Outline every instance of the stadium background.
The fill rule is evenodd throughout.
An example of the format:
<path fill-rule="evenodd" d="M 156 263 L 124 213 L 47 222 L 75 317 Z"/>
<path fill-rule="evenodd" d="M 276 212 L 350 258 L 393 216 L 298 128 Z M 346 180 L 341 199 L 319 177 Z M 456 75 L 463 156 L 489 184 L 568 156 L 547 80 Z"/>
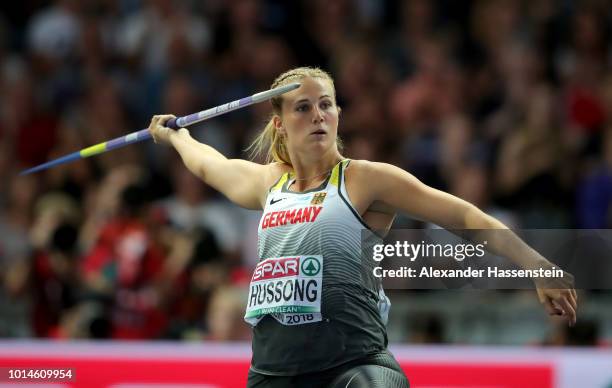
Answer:
<path fill-rule="evenodd" d="M 17 177 L 19 170 L 147 126 L 153 113 L 186 114 L 265 90 L 279 73 L 298 65 L 319 65 L 334 75 L 342 114 L 340 128 L 346 156 L 389 162 L 405 168 L 426 183 L 466 199 L 515 228 L 612 228 L 612 110 L 611 33 L 612 9 L 607 1 L 517 1 L 385 0 L 290 1 L 25 0 L 0 4 L 0 336 L 5 349 L 20 349 L 34 339 L 51 339 L 65 347 L 82 339 L 129 340 L 167 340 L 202 345 L 203 352 L 213 344 L 249 340 L 249 328 L 241 321 L 249 273 L 256 261 L 256 230 L 259 213 L 238 209 L 190 175 L 171 148 L 144 143 L 30 176 Z M 422 350 L 486 346 L 490 349 L 553 349 L 553 355 L 567 354 L 564 347 L 581 346 L 609 356 L 612 342 L 612 293 L 581 290 L 578 325 L 571 329 L 545 315 L 532 291 L 391 292 L 393 305 L 389 330 L 391 344 L 424 344 Z M 191 133 L 229 157 L 247 157 L 244 150 L 265 123 L 270 107 L 265 103 L 197 125 Z M 396 227 L 424 227 L 421 223 L 400 216 Z M 591 363 L 580 371 L 593 374 L 599 369 Z"/>

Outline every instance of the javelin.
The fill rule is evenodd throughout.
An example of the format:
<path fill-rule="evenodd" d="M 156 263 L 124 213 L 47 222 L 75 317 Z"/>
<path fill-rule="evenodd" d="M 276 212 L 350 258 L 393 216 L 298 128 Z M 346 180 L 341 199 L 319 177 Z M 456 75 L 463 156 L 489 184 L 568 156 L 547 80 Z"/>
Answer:
<path fill-rule="evenodd" d="M 301 84 L 296 82 L 265 91 L 202 111 L 185 116 L 168 120 L 164 125 L 170 128 L 177 129 L 189 126 L 214 117 L 264 101 L 298 88 Z M 97 144 L 22 171 L 19 175 L 25 175 L 47 169 L 62 164 L 89 157 L 103 153 L 135 143 L 151 139 L 152 137 L 147 128 L 108 141 Z"/>

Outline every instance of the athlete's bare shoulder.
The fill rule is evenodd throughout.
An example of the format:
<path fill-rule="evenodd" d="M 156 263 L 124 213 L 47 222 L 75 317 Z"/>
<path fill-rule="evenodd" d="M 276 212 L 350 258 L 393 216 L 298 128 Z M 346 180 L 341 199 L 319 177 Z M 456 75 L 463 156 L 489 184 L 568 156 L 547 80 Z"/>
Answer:
<path fill-rule="evenodd" d="M 292 166 L 286 163 L 277 162 L 273 162 L 266 165 L 268 166 L 268 167 L 275 170 L 282 171 L 282 173 L 292 171 Z"/>
<path fill-rule="evenodd" d="M 362 159 L 358 159 L 354 160 L 351 160 L 345 172 L 347 182 L 350 179 L 358 183 L 362 183 L 366 186 L 368 186 L 367 183 L 372 183 L 371 179 L 375 178 L 376 174 L 381 172 L 385 168 L 385 164 Z"/>
<path fill-rule="evenodd" d="M 362 215 L 367 211 L 374 212 L 379 212 L 394 215 L 396 210 L 377 200 L 380 181 L 394 166 L 384 163 L 365 160 L 351 160 L 351 161 L 345 172 L 346 189 L 355 206 Z"/>
<path fill-rule="evenodd" d="M 362 215 L 373 203 L 372 186 L 375 183 L 375 178 L 373 162 L 366 160 L 351 160 L 344 173 L 346 189 L 354 205 Z"/>
<path fill-rule="evenodd" d="M 287 172 L 291 172 L 293 168 L 289 165 L 285 163 L 277 162 L 273 162 L 266 165 L 268 169 L 269 173 L 273 178 L 277 179 L 283 174 Z"/>
<path fill-rule="evenodd" d="M 265 165 L 266 171 L 265 184 L 266 190 L 279 180 L 281 176 L 287 172 L 291 172 L 292 170 L 291 166 L 285 163 L 277 162 L 273 162 Z"/>
<path fill-rule="evenodd" d="M 351 160 L 349 166 L 346 170 L 346 174 L 356 180 L 365 182 L 374 183 L 388 179 L 399 173 L 407 173 L 407 172 L 398 167 L 388 163 L 378 162 L 366 160 Z"/>

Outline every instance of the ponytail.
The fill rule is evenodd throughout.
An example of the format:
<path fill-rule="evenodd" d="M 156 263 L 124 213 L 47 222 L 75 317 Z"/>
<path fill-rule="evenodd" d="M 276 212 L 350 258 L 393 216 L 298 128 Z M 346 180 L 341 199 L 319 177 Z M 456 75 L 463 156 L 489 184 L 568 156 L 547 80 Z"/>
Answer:
<path fill-rule="evenodd" d="M 279 135 L 274 125 L 273 116 L 272 116 L 263 130 L 258 135 L 247 149 L 252 160 L 264 154 L 264 163 L 268 164 L 274 162 L 291 165 L 291 162 L 289 156 L 283 137 Z"/>

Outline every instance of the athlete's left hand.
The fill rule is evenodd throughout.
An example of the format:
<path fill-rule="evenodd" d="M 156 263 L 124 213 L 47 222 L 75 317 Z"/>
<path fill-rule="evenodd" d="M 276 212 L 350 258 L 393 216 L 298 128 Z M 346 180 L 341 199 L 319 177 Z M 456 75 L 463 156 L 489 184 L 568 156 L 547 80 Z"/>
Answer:
<path fill-rule="evenodd" d="M 557 316 L 561 316 L 565 318 L 570 326 L 572 326 L 576 323 L 577 309 L 577 294 L 573 286 L 573 275 L 566 273 L 563 274 L 572 278 L 570 287 L 566 288 L 544 288 L 551 286 L 549 285 L 540 286 L 536 281 L 539 300 L 547 311 L 549 315 Z"/>

